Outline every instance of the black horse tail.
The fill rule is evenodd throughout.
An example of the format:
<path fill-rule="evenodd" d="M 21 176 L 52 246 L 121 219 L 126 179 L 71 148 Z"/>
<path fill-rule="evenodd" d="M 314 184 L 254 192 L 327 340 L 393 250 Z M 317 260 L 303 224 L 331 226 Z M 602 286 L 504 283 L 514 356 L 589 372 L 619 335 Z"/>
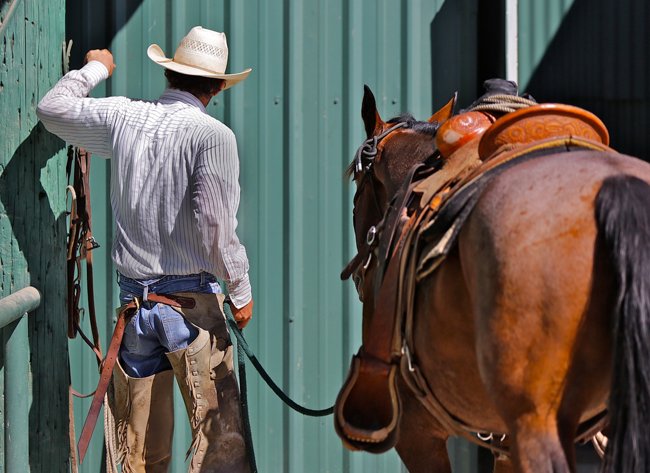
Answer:
<path fill-rule="evenodd" d="M 650 472 L 650 185 L 636 177 L 621 175 L 606 178 L 597 196 L 595 209 L 599 235 L 608 251 L 618 284 L 618 289 L 613 324 L 615 341 L 612 383 L 609 404 L 610 425 L 603 473 L 627 473 Z"/>

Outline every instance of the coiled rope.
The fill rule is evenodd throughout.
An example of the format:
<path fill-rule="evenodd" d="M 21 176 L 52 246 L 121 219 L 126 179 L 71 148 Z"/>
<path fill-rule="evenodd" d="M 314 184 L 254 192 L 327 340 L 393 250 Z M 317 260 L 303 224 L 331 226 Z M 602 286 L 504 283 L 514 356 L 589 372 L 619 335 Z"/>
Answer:
<path fill-rule="evenodd" d="M 512 95 L 500 94 L 485 97 L 480 99 L 475 106 L 471 107 L 466 111 L 481 111 L 502 113 L 503 114 L 513 112 L 520 109 L 538 105 L 536 101 L 524 97 Z"/>

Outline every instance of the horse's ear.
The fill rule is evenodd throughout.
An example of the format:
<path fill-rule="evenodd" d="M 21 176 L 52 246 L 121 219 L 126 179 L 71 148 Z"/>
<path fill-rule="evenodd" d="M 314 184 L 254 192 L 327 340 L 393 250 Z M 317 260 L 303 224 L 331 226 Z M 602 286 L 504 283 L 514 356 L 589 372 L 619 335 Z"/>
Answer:
<path fill-rule="evenodd" d="M 364 95 L 362 103 L 361 115 L 364 123 L 367 136 L 369 138 L 375 135 L 376 130 L 382 127 L 383 123 L 377 110 L 375 98 L 372 92 L 368 86 L 364 84 Z"/>
<path fill-rule="evenodd" d="M 436 123 L 441 124 L 449 119 L 453 114 L 454 109 L 457 101 L 457 97 L 458 93 L 456 91 L 450 101 L 428 119 L 428 123 L 438 122 Z"/>

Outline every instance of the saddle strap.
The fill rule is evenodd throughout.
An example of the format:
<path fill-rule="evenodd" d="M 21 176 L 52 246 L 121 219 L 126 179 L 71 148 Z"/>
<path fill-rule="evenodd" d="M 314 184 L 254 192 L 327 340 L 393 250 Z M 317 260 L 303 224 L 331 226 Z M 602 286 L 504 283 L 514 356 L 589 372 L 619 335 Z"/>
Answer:
<path fill-rule="evenodd" d="M 391 202 L 384 216 L 385 226 L 382 232 L 382 237 L 379 241 L 377 251 L 378 262 L 376 270 L 375 281 L 375 296 L 378 297 L 378 292 L 383 285 L 384 271 L 388 271 L 387 266 L 389 262 L 398 252 L 396 249 L 399 245 L 397 238 L 402 238 L 404 234 L 402 224 L 404 223 L 403 214 L 404 210 L 407 209 L 409 201 L 412 196 L 411 185 L 419 171 L 426 170 L 425 163 L 420 163 L 411 168 L 402 185 Z"/>
<path fill-rule="evenodd" d="M 401 343 L 401 315 L 401 311 L 398 302 L 400 297 L 398 288 L 400 285 L 401 267 L 403 259 L 402 254 L 406 249 L 410 234 L 417 219 L 417 214 L 413 214 L 404 224 L 400 235 L 389 261 L 387 270 L 377 293 L 374 313 L 367 332 L 373 336 L 363 342 L 364 352 L 388 364 L 392 364 L 400 355 Z"/>
<path fill-rule="evenodd" d="M 88 448 L 109 384 L 112 378 L 112 373 L 116 363 L 124 332 L 128 319 L 140 308 L 140 300 L 136 298 L 130 302 L 120 307 L 115 328 L 109 346 L 106 356 L 101 365 L 100 377 L 98 385 L 93 396 L 92 402 L 82 430 L 78 444 L 78 452 L 79 464 L 82 463 Z M 195 300 L 190 297 L 177 296 L 172 294 L 164 295 L 150 293 L 147 298 L 148 302 L 160 303 L 180 308 L 194 308 L 196 304 Z"/>

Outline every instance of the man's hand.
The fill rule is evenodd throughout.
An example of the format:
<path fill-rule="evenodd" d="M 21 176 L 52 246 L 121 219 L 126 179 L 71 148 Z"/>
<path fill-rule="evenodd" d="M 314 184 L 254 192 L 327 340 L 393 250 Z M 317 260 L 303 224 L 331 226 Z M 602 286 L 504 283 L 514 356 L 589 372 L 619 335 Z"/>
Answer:
<path fill-rule="evenodd" d="M 242 329 L 248 324 L 252 317 L 253 303 L 252 298 L 246 305 L 238 309 L 230 302 L 228 302 L 230 306 L 235 320 L 239 328 Z"/>
<path fill-rule="evenodd" d="M 97 49 L 88 51 L 85 57 L 84 64 L 94 60 L 101 62 L 106 67 L 110 78 L 116 66 L 113 61 L 113 56 L 111 52 L 107 49 L 103 49 L 101 50 Z"/>

